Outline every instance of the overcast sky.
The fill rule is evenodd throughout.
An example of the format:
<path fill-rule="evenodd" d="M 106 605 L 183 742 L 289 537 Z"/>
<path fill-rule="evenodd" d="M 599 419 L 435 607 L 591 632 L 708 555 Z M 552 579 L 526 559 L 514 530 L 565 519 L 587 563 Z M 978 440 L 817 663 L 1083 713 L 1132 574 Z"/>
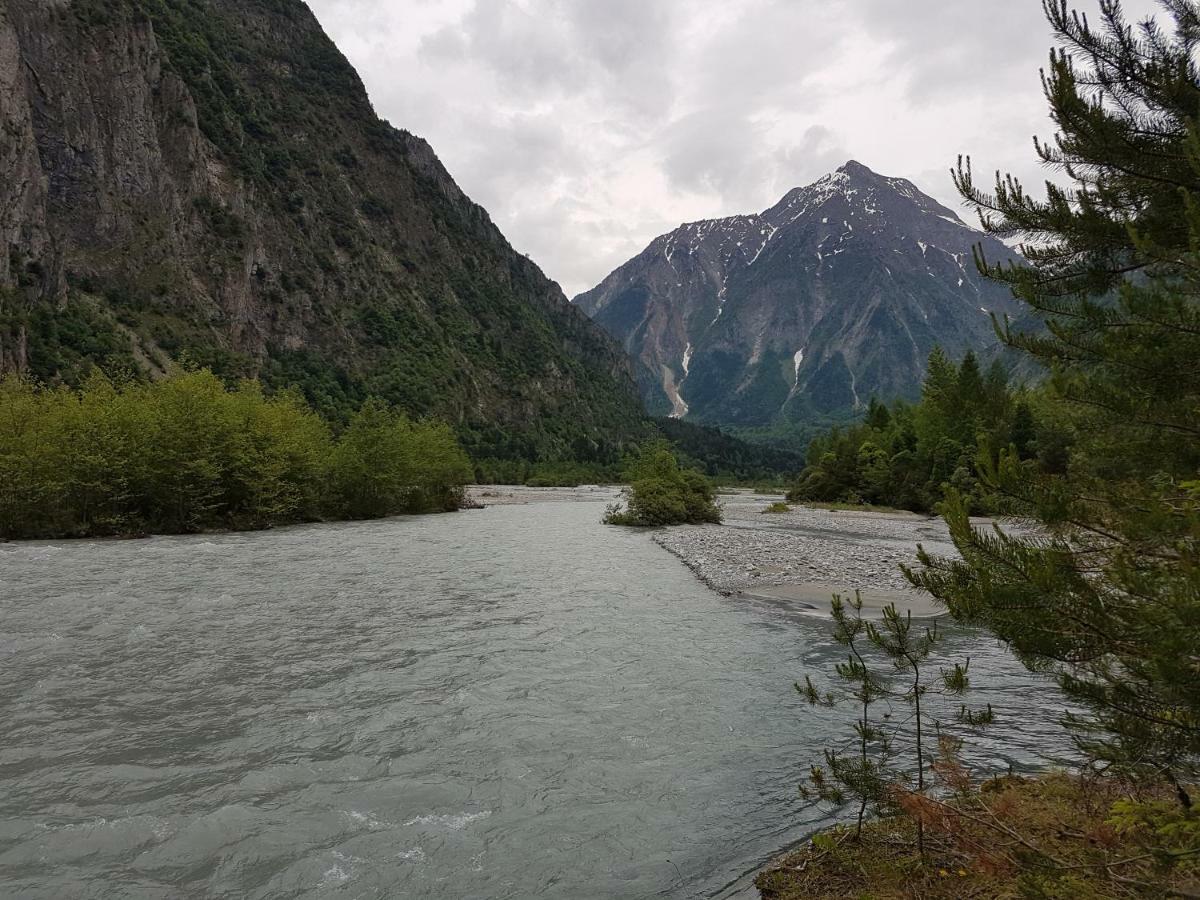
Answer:
<path fill-rule="evenodd" d="M 1044 179 L 1033 156 L 1031 135 L 1051 133 L 1037 75 L 1053 41 L 1036 0 L 564 0 L 308 0 L 327 31 L 358 70 L 380 116 L 427 139 L 463 189 L 488 210 L 517 250 L 528 253 L 571 296 L 592 286 L 657 236 L 685 221 L 763 210 L 794 185 L 807 184 L 851 157 L 886 175 L 906 177 L 940 200 L 959 209 L 947 171 L 960 152 L 972 154 L 978 173 L 1003 168 L 1039 185 Z M 1141 17 L 1155 8 L 1153 0 L 1126 0 L 1126 10 Z M 1096 0 L 1079 0 L 1080 9 L 1095 9 Z"/>

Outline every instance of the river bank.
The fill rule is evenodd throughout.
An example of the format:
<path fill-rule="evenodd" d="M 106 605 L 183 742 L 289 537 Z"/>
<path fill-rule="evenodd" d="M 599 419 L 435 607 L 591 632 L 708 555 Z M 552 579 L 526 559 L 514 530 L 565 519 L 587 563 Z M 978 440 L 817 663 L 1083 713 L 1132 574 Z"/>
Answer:
<path fill-rule="evenodd" d="M 899 566 L 914 563 L 918 543 L 937 553 L 956 553 L 941 519 L 906 512 L 790 506 L 786 512 L 764 512 L 771 504 L 783 501 L 783 495 L 737 490 L 723 492 L 719 497 L 724 519 L 723 525 L 676 526 L 652 530 L 652 540 L 686 565 L 701 582 L 724 596 L 740 596 L 783 605 L 795 610 L 820 615 L 827 614 L 831 595 L 861 593 L 867 613 L 876 613 L 890 603 L 919 617 L 936 616 L 943 611 L 932 599 L 911 589 Z M 543 488 L 505 485 L 479 485 L 468 488 L 468 505 L 500 506 L 558 502 L 610 504 L 620 499 L 622 487 L 615 485 Z"/>
<path fill-rule="evenodd" d="M 618 485 L 583 485 L 575 487 L 533 487 L 521 485 L 469 485 L 465 496 L 469 505 L 492 506 L 525 505 L 536 503 L 555 502 L 597 502 L 612 503 L 619 499 L 623 488 Z"/>
<path fill-rule="evenodd" d="M 724 526 L 681 526 L 655 532 L 654 541 L 685 563 L 704 583 L 726 596 L 744 596 L 783 603 L 800 610 L 825 614 L 832 593 L 852 594 L 860 590 L 867 610 L 875 613 L 891 602 L 917 616 L 938 615 L 942 610 L 929 597 L 913 591 L 900 570 L 901 564 L 914 562 L 918 543 L 938 553 L 955 553 L 942 520 L 910 513 L 857 510 L 833 510 L 793 505 L 785 512 L 763 512 L 772 504 L 784 499 L 779 495 L 740 491 L 721 495 Z"/>
<path fill-rule="evenodd" d="M 812 842 L 779 858 L 755 879 L 763 900 L 840 900 L 847 897 L 950 899 L 1030 896 L 1091 898 L 1098 900 L 1138 897 L 1195 897 L 1200 895 L 1200 866 L 1181 826 L 1173 838 L 1154 833 L 1151 822 L 1161 827 L 1187 821 L 1167 786 L 1132 785 L 1115 778 L 1096 778 L 1055 772 L 1032 778 L 1004 776 L 970 786 L 944 798 L 924 800 L 926 860 L 916 861 L 916 826 L 913 817 L 897 816 L 867 821 L 860 836 L 845 825 L 821 833 Z M 1130 813 L 1131 804 L 1140 804 L 1138 814 Z M 1133 825 L 1143 815 L 1148 821 Z"/>

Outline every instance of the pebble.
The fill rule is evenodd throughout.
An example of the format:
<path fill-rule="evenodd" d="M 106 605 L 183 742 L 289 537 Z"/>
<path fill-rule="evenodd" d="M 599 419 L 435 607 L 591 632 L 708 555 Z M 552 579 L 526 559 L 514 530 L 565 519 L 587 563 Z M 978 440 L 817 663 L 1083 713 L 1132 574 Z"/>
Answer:
<path fill-rule="evenodd" d="M 747 492 L 739 492 L 721 496 L 725 525 L 667 527 L 654 533 L 654 541 L 683 561 L 706 584 L 724 594 L 734 594 L 746 588 L 788 584 L 827 584 L 832 588 L 906 591 L 912 588 L 900 569 L 901 564 L 914 564 L 918 543 L 939 555 L 956 555 L 944 523 L 939 519 L 915 514 L 849 510 L 828 510 L 796 505 L 785 513 L 762 513 L 763 508 L 781 498 Z"/>

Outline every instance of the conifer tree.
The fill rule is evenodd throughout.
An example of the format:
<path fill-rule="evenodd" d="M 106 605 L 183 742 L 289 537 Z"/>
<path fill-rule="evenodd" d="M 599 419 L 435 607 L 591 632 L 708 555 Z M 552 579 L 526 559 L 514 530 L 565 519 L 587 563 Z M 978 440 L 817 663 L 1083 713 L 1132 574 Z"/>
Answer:
<path fill-rule="evenodd" d="M 1005 343 L 1038 359 L 1050 372 L 1050 390 L 1075 443 L 1064 465 L 1035 467 L 1017 448 L 980 462 L 993 488 L 1043 527 L 1041 537 L 971 529 L 964 500 L 951 494 L 943 508 L 962 560 L 939 559 L 922 552 L 911 580 L 945 601 L 957 619 L 988 626 L 1030 666 L 1053 674 L 1071 699 L 1088 711 L 1071 719 L 1081 745 L 1097 760 L 1173 783 L 1184 806 L 1191 802 L 1183 783 L 1197 774 L 1200 755 L 1200 77 L 1194 57 L 1200 37 L 1200 2 L 1162 0 L 1168 26 L 1152 21 L 1129 25 L 1117 0 L 1102 0 L 1100 21 L 1094 23 L 1057 0 L 1047 0 L 1044 10 L 1062 47 L 1052 53 L 1042 82 L 1058 132 L 1052 142 L 1035 144 L 1041 160 L 1063 183 L 1047 182 L 1045 200 L 1034 199 L 1013 176 L 998 176 L 993 193 L 976 186 L 968 159 L 953 174 L 961 194 L 979 209 L 985 230 L 1002 238 L 1020 238 L 1028 265 L 994 264 L 976 253 L 981 272 L 1008 283 L 1046 328 L 1019 334 L 1009 323 L 997 324 Z M 1028 448 L 1028 424 L 1022 414 L 1022 442 Z"/>
<path fill-rule="evenodd" d="M 943 637 L 936 624 L 914 627 L 911 612 L 900 613 L 892 603 L 884 608 L 879 622 L 865 619 L 859 591 L 850 600 L 834 594 L 831 605 L 834 641 L 848 650 L 847 660 L 834 666 L 836 674 L 859 711 L 854 726 L 856 752 L 833 749 L 824 750 L 825 766 L 814 766 L 800 788 L 800 795 L 838 806 L 848 801 L 857 801 L 856 836 L 860 836 L 867 809 L 888 813 L 903 806 L 902 797 L 923 797 L 927 787 L 926 775 L 932 761 L 928 748 L 930 726 L 940 733 L 939 722 L 931 717 L 926 696 L 960 697 L 969 689 L 969 659 L 948 669 L 939 668 L 936 680 L 930 676 L 929 658 Z M 821 692 L 807 674 L 803 685 L 797 683 L 794 688 L 814 707 L 834 707 L 840 698 L 832 692 Z M 956 718 L 961 724 L 978 728 L 994 721 L 991 706 L 973 711 L 962 704 Z M 901 737 L 911 750 L 915 767 L 908 773 L 897 767 L 896 739 Z M 912 714 L 899 723 L 886 724 L 897 706 L 908 707 Z M 917 851 L 923 856 L 925 851 L 923 822 L 917 818 Z M 872 708 L 882 702 L 886 711 L 876 715 Z M 881 673 L 881 665 L 891 669 L 891 676 Z"/>
<path fill-rule="evenodd" d="M 891 769 L 891 734 L 872 717 L 872 706 L 887 697 L 889 687 L 885 678 L 875 671 L 864 654 L 868 621 L 862 617 L 863 601 L 857 591 L 853 599 L 845 599 L 835 594 L 832 599 L 831 610 L 834 626 L 833 639 L 848 650 L 847 660 L 834 666 L 837 676 L 846 685 L 849 698 L 855 702 L 859 711 L 854 725 L 856 752 L 851 754 L 829 748 L 824 752 L 826 767 L 812 766 L 808 780 L 800 785 L 800 794 L 807 799 L 813 797 L 833 805 L 840 805 L 849 800 L 857 800 L 856 835 L 860 837 L 866 812 L 870 806 L 880 811 L 890 808 L 889 794 L 894 774 Z M 833 707 L 838 699 L 831 692 L 822 693 L 806 674 L 804 685 L 796 684 L 795 688 L 811 706 Z"/>

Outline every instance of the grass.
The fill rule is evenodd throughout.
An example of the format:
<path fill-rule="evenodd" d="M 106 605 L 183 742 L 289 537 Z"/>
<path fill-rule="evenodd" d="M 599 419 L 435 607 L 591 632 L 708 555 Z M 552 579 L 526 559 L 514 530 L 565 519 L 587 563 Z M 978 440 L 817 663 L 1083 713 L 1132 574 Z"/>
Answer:
<path fill-rule="evenodd" d="M 789 511 L 790 507 L 786 502 L 774 502 L 761 511 L 762 513 L 775 514 L 785 513 Z"/>
<path fill-rule="evenodd" d="M 1029 780 L 1010 776 L 988 782 L 947 802 L 923 799 L 908 807 L 906 815 L 866 823 L 860 838 L 844 826 L 817 836 L 810 845 L 790 854 L 759 875 L 756 882 L 764 900 L 841 900 L 845 898 L 949 900 L 1038 897 L 1047 900 L 1112 900 L 1128 898 L 1200 897 L 1200 811 L 1185 813 L 1168 790 L 1157 794 L 1141 789 L 1134 799 L 1127 786 L 1115 779 L 1091 779 L 1055 774 Z M 922 861 L 914 852 L 916 816 L 925 822 L 928 853 Z"/>

